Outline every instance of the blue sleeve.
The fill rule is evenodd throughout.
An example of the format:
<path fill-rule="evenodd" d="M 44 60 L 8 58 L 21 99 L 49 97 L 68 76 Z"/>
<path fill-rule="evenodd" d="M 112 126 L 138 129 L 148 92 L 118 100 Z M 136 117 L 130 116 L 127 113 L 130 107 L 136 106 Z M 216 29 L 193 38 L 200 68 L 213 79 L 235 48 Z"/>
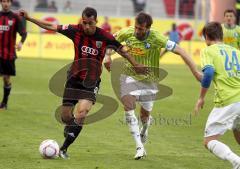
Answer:
<path fill-rule="evenodd" d="M 204 70 L 203 68 L 203 75 L 204 73 L 202 81 L 201 82 L 201 86 L 204 88 L 209 88 L 210 85 L 214 75 L 214 68 L 211 66 L 207 66 L 207 68 L 206 66 Z"/>

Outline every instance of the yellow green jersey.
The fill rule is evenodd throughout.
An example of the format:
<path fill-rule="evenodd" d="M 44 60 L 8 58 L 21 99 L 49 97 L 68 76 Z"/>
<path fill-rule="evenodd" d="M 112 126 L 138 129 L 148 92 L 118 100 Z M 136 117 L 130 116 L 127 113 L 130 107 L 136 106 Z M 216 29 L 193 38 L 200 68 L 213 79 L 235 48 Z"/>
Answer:
<path fill-rule="evenodd" d="M 224 24 L 222 24 L 223 32 L 223 41 L 224 43 L 234 47 L 238 49 L 240 49 L 240 27 L 237 25 L 232 28 L 231 28 Z"/>
<path fill-rule="evenodd" d="M 214 102 L 216 107 L 223 107 L 236 102 L 240 102 L 240 51 L 233 47 L 232 46 L 221 43 L 222 44 L 216 44 L 209 46 L 201 51 L 201 64 L 203 71 L 207 66 L 211 66 L 215 69 L 213 81 L 215 90 Z"/>
<path fill-rule="evenodd" d="M 124 43 L 127 47 L 130 54 L 134 57 L 137 62 L 145 65 L 146 66 L 154 68 L 158 68 L 159 66 L 159 60 L 160 56 L 161 48 L 165 48 L 169 50 L 173 50 L 174 49 L 176 44 L 173 42 L 169 41 L 167 37 L 164 36 L 158 32 L 152 29 L 150 31 L 145 40 L 139 40 L 135 37 L 134 32 L 134 27 L 129 27 L 124 29 L 123 29 L 116 33 L 116 38 L 119 42 Z M 131 65 L 127 62 L 126 61 L 124 68 L 124 72 L 125 74 L 133 76 L 138 79 L 145 79 L 154 80 L 154 78 L 158 77 L 158 69 L 151 69 L 156 71 L 153 71 L 147 76 L 142 76 L 136 75 L 135 71 L 131 68 Z"/>

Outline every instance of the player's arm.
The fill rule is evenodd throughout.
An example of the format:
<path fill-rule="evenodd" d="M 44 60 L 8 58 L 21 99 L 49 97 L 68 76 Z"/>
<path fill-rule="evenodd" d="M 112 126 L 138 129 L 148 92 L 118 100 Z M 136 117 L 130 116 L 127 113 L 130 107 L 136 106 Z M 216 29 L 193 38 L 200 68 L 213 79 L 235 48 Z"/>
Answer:
<path fill-rule="evenodd" d="M 113 49 L 109 48 L 106 50 L 106 53 L 104 59 L 104 65 L 108 72 L 112 71 L 111 70 L 111 66 L 112 62 L 111 55 L 113 55 L 115 52 Z M 116 38 L 117 38 L 117 33 L 113 34 L 113 37 Z"/>
<path fill-rule="evenodd" d="M 174 42 L 172 43 L 175 43 L 175 47 L 172 49 L 172 53 L 173 52 L 176 54 L 181 56 L 181 57 L 188 66 L 190 69 L 192 73 L 198 81 L 201 81 L 202 79 L 202 73 L 199 71 L 198 70 L 196 65 L 192 59 L 185 50 L 178 45 Z"/>
<path fill-rule="evenodd" d="M 106 69 L 110 72 L 111 70 L 111 65 L 112 61 L 111 57 L 112 53 L 112 48 L 111 50 L 110 48 L 106 50 L 106 53 L 104 59 L 104 65 Z"/>
<path fill-rule="evenodd" d="M 205 67 L 203 70 L 203 77 L 201 82 L 201 86 L 200 95 L 198 100 L 195 106 L 194 112 L 196 116 L 198 114 L 199 110 L 203 108 L 204 104 L 205 97 L 208 91 L 208 87 L 209 88 L 214 75 L 214 69 L 213 67 L 209 65 L 210 66 Z"/>
<path fill-rule="evenodd" d="M 27 19 L 25 20 L 27 20 L 35 24 L 44 29 L 53 31 L 57 32 L 58 25 L 52 24 L 48 22 L 37 19 L 30 16 L 29 16 L 27 12 L 23 10 L 20 10 L 20 15 L 21 15 Z"/>
<path fill-rule="evenodd" d="M 141 74 L 146 74 L 148 70 L 146 69 L 148 68 L 143 65 L 136 62 L 134 58 L 130 55 L 126 49 L 127 48 L 122 47 L 118 49 L 117 52 L 117 53 L 123 57 L 129 61 L 127 62 L 130 62 L 136 72 L 136 73 Z"/>
<path fill-rule="evenodd" d="M 26 26 L 24 23 L 24 22 L 23 18 L 18 17 L 17 32 L 20 34 L 21 38 L 20 42 L 17 44 L 16 43 L 16 48 L 19 52 L 22 48 L 22 44 L 23 45 L 27 37 Z"/>

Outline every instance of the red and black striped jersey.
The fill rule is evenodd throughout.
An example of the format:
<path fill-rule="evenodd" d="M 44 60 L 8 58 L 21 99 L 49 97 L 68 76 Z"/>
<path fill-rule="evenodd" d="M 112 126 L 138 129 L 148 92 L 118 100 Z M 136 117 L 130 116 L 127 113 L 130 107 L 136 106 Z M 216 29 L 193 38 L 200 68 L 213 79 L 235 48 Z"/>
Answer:
<path fill-rule="evenodd" d="M 16 14 L 11 11 L 7 12 L 4 12 L 0 11 L 0 58 L 7 60 L 12 60 L 16 58 L 16 50 L 15 50 L 17 31 L 21 36 L 25 36 L 26 38 L 26 30 L 22 19 Z"/>
<path fill-rule="evenodd" d="M 121 48 L 122 46 L 113 36 L 113 35 L 107 32 L 100 28 L 96 27 L 96 32 L 92 35 L 86 35 L 84 32 L 81 24 L 77 25 L 65 25 L 67 26 L 59 25 L 58 28 L 58 32 L 66 36 L 73 41 L 74 45 L 75 54 L 74 63 L 71 68 L 71 74 L 72 72 L 74 77 L 78 77 L 83 80 L 89 79 L 90 80 L 96 80 L 100 79 L 100 77 L 102 70 L 102 63 L 105 56 L 106 50 L 107 48 L 111 48 L 115 50 L 115 51 Z"/>

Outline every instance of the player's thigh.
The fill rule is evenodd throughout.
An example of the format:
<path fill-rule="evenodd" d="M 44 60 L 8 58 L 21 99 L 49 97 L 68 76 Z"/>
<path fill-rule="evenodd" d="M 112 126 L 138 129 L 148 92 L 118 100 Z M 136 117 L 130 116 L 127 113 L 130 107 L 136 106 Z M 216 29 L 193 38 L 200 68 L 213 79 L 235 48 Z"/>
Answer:
<path fill-rule="evenodd" d="M 127 111 L 134 110 L 136 107 L 136 97 L 132 95 L 124 95 L 121 99 L 121 101 L 124 106 L 125 111 Z"/>
<path fill-rule="evenodd" d="M 234 128 L 233 132 L 235 139 L 236 140 L 239 145 L 240 143 L 240 131 L 235 129 Z"/>
<path fill-rule="evenodd" d="M 240 103 L 234 103 L 224 107 L 216 108 L 213 109 L 208 118 L 205 129 L 205 133 L 204 137 L 208 137 L 216 135 L 222 135 L 228 130 L 232 130 L 236 127 L 234 127 L 234 122 L 237 116 L 238 117 L 240 115 L 240 111 L 239 106 L 240 108 Z"/>

